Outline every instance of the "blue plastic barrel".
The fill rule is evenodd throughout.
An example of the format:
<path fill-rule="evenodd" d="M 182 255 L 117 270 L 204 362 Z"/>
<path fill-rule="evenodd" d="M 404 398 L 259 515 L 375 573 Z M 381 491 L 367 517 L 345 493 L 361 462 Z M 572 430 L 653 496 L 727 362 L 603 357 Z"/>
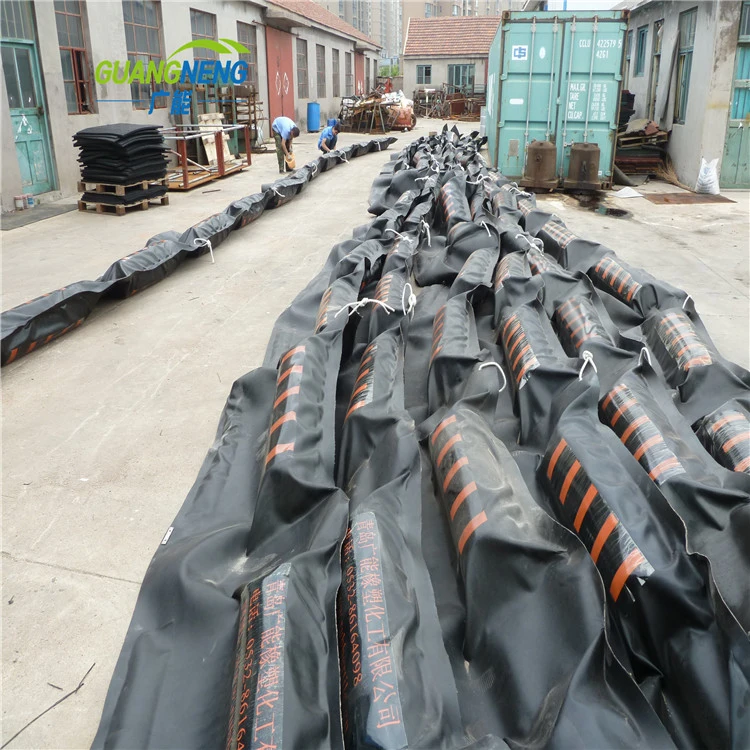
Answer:
<path fill-rule="evenodd" d="M 316 102 L 308 102 L 307 107 L 307 128 L 308 132 L 316 132 L 320 130 L 320 104 Z"/>

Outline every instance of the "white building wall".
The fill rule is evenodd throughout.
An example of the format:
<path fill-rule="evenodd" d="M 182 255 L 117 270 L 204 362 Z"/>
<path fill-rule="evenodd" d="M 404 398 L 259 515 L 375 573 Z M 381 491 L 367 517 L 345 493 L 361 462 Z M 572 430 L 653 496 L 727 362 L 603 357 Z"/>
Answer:
<path fill-rule="evenodd" d="M 486 81 L 486 76 L 488 57 L 446 57 L 442 58 L 426 57 L 422 58 L 412 57 L 404 58 L 403 65 L 403 91 L 410 98 L 416 89 L 433 88 L 441 88 L 443 83 L 448 83 L 448 65 L 457 64 L 475 64 L 475 85 L 484 85 Z M 417 85 L 417 65 L 432 65 L 431 85 Z"/>
<path fill-rule="evenodd" d="M 119 122 L 172 125 L 168 107 L 157 109 L 149 116 L 146 109 L 135 109 L 130 101 L 114 102 L 97 101 L 95 114 L 68 114 L 64 89 L 53 2 L 37 0 L 34 4 L 40 70 L 45 90 L 52 157 L 58 188 L 51 196 L 76 194 L 80 171 L 77 148 L 72 143 L 72 136 L 81 129 Z M 162 0 L 162 27 L 165 59 L 179 46 L 191 40 L 190 7 L 216 15 L 218 37 L 237 39 L 237 21 L 259 25 L 257 31 L 259 94 L 267 109 L 268 95 L 267 90 L 265 34 L 260 7 L 238 0 L 209 1 L 188 3 L 183 0 Z M 130 100 L 130 85 L 109 83 L 100 85 L 92 79 L 97 64 L 103 60 L 127 60 L 124 20 L 121 0 L 89 0 L 85 4 L 84 32 L 88 34 L 88 49 L 91 65 L 93 95 L 95 99 Z M 2 210 L 12 210 L 12 195 L 23 192 L 13 144 L 6 135 L 3 140 Z M 9 115 L 6 95 L 3 89 L 2 102 L 3 133 L 9 133 Z M 185 51 L 179 59 L 190 59 L 191 51 Z M 9 166 L 5 159 L 13 162 Z"/>
<path fill-rule="evenodd" d="M 635 95 L 635 119 L 648 117 L 654 29 L 654 21 L 664 19 L 660 69 L 656 107 L 654 118 L 662 128 L 671 132 L 668 151 L 680 181 L 688 185 L 694 185 L 699 171 L 701 157 L 708 159 L 719 158 L 719 169 L 724 147 L 730 103 L 741 4 L 732 0 L 718 0 L 714 2 L 684 2 L 677 0 L 667 0 L 648 4 L 631 12 L 628 29 L 633 31 L 629 76 L 622 86 Z M 676 84 L 676 63 L 679 28 L 679 14 L 694 7 L 698 9 L 685 124 L 675 123 L 673 115 Z M 638 28 L 648 25 L 645 61 L 643 75 L 635 76 Z M 662 118 L 660 104 L 667 89 L 666 110 Z M 675 63 L 670 66 L 674 54 Z"/>
<path fill-rule="evenodd" d="M 293 53 L 295 96 L 295 121 L 304 133 L 307 129 L 307 106 L 310 101 L 320 103 L 320 120 L 322 128 L 328 119 L 338 117 L 341 106 L 341 97 L 333 97 L 333 74 L 332 49 L 339 49 L 340 71 L 340 91 L 342 96 L 346 94 L 346 76 L 345 53 L 351 53 L 353 70 L 356 79 L 355 42 L 320 29 L 304 28 L 294 28 L 293 32 L 294 36 Z M 308 70 L 308 97 L 299 97 L 296 45 L 296 38 L 307 40 Z M 317 66 L 316 45 L 325 46 L 326 90 L 326 97 L 320 97 L 317 88 Z M 369 65 L 371 88 L 374 84 L 372 80 L 373 60 L 379 60 L 378 52 L 365 52 L 365 66 Z"/>

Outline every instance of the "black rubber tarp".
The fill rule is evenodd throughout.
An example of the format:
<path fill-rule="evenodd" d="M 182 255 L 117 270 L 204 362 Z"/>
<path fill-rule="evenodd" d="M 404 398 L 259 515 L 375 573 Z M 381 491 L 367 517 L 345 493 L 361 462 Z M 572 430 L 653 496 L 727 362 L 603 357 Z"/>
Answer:
<path fill-rule="evenodd" d="M 475 137 L 447 130 L 409 145 L 390 160 L 374 183 L 370 202 L 376 218 L 333 249 L 323 269 L 276 322 L 262 367 L 235 382 L 199 477 L 147 571 L 104 707 L 94 748 L 370 748 L 735 748 L 750 747 L 750 487 L 749 374 L 719 355 L 687 294 L 620 261 L 612 250 L 574 236 L 560 220 L 537 208 L 534 197 L 486 169 Z"/>

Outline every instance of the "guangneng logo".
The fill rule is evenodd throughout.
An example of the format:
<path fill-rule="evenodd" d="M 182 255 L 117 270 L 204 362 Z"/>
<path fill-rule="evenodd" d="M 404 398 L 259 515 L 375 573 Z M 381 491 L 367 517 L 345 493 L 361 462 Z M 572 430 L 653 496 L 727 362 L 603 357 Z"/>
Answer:
<path fill-rule="evenodd" d="M 219 60 L 179 61 L 172 58 L 188 49 L 209 49 L 218 55 L 237 53 L 249 54 L 250 50 L 237 41 L 223 38 L 219 41 L 207 40 L 195 40 L 182 45 L 165 60 L 144 62 L 102 60 L 95 68 L 95 81 L 100 84 L 124 84 L 162 85 L 169 84 L 216 85 L 242 84 L 248 80 L 249 64 L 243 60 L 223 62 Z M 156 90 L 151 94 L 148 114 L 153 113 L 155 103 L 158 99 L 171 97 L 170 114 L 175 115 L 190 115 L 192 91 L 178 89 L 173 91 L 165 90 Z M 103 101 L 121 101 L 117 100 L 98 100 Z"/>

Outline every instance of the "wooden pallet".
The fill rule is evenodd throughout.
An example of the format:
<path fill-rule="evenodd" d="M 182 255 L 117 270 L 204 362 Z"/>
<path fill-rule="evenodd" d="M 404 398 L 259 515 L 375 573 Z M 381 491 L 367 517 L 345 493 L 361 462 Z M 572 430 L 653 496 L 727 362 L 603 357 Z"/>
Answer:
<path fill-rule="evenodd" d="M 87 211 L 91 205 L 94 207 L 96 212 L 101 214 L 106 213 L 115 214 L 119 216 L 125 215 L 127 209 L 138 208 L 141 210 L 147 210 L 152 202 L 156 205 L 169 205 L 169 195 L 160 196 L 143 200 L 128 204 L 113 204 L 78 200 L 78 211 Z"/>
<path fill-rule="evenodd" d="M 153 186 L 162 186 L 167 184 L 167 177 L 156 180 L 145 180 L 125 185 L 102 183 L 98 183 L 79 181 L 77 187 L 78 192 L 92 192 L 113 194 L 120 197 L 125 196 L 127 190 L 133 188 L 145 190 Z"/>

